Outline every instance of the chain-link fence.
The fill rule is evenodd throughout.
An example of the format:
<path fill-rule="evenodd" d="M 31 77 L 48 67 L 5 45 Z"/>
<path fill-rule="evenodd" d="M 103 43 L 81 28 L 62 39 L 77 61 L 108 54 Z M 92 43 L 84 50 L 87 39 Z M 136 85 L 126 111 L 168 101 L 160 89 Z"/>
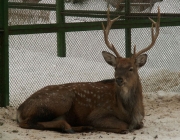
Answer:
<path fill-rule="evenodd" d="M 23 102 L 28 97 L 37 90 L 47 85 L 59 84 L 71 82 L 97 81 L 104 79 L 113 78 L 113 68 L 106 63 L 103 59 L 101 52 L 105 50 L 109 51 L 105 45 L 102 31 L 97 30 L 93 31 L 66 32 L 66 58 L 57 57 L 57 37 L 56 33 L 31 34 L 17 35 L 9 35 L 9 68 L 10 77 L 9 75 L 10 87 L 10 105 L 16 106 Z M 180 91 L 180 64 L 179 66 L 180 58 L 179 56 L 180 52 L 180 26 L 174 27 L 161 27 L 159 36 L 154 47 L 148 52 L 148 60 L 145 66 L 139 70 L 140 76 L 142 80 L 143 92 L 149 92 L 161 90 L 170 91 Z M 28 9 L 18 9 L 17 13 L 15 12 L 17 9 L 9 9 L 9 16 L 9 25 L 33 24 L 38 23 L 43 24 L 56 22 L 56 15 L 55 11 L 48 11 L 48 22 L 44 21 L 36 15 L 37 10 L 32 10 L 30 17 L 27 12 L 22 11 Z M 74 0 L 70 1 L 66 0 L 65 9 L 72 10 L 99 10 L 106 11 L 108 1 L 111 5 L 110 7 L 112 11 L 119 10 L 112 4 L 113 0 L 110 1 L 106 0 L 80 0 L 78 1 Z M 149 45 L 151 41 L 151 35 L 150 28 L 139 28 L 137 29 L 132 29 L 131 35 L 132 37 L 131 43 L 137 46 L 137 51 Z M 155 12 L 155 5 L 159 4 L 163 12 L 168 12 L 166 5 L 167 1 L 148 1 L 134 1 L 131 11 L 140 12 Z M 122 56 L 125 56 L 125 29 L 112 29 L 109 36 L 109 40 L 113 43 Z M 66 22 L 83 22 L 105 20 L 103 19 L 67 16 L 66 18 Z M 173 9 L 169 9 L 170 13 L 178 13 L 176 0 L 174 0 L 174 8 L 171 2 L 171 6 Z M 38 3 L 47 4 L 55 4 L 55 0 L 43 0 Z M 143 8 L 136 5 L 142 3 L 144 3 Z M 125 10 L 123 4 L 121 11 Z M 23 12 L 23 16 L 18 14 Z M 23 22 L 19 22 L 18 20 L 23 20 Z M 136 6 L 135 10 L 132 9 Z"/>
<path fill-rule="evenodd" d="M 8 14 L 9 18 L 8 22 L 9 26 L 16 25 L 42 24 L 49 24 L 56 23 L 56 13 L 53 11 L 50 11 L 51 8 L 51 10 L 54 8 L 55 11 L 55 0 L 9 0 L 9 5 Z M 43 10 L 43 8 L 47 9 L 48 10 Z M 15 7 L 17 8 L 14 8 Z"/>

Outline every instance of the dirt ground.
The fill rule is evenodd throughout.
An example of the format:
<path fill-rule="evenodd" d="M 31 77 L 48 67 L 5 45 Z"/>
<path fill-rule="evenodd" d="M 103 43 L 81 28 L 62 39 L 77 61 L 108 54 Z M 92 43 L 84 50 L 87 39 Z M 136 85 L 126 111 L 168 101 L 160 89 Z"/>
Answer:
<path fill-rule="evenodd" d="M 16 116 L 16 108 L 10 107 L 0 108 L 0 139 L 3 140 L 51 140 L 51 139 L 55 140 L 64 139 L 62 140 L 83 139 L 108 139 L 117 140 L 121 139 L 128 140 L 153 140 L 157 139 L 162 140 L 180 140 L 180 93 L 169 92 L 159 91 L 160 92 L 146 93 L 144 96 L 144 102 L 146 115 L 144 121 L 144 128 L 135 131 L 125 135 L 110 133 L 103 132 L 83 133 L 67 134 L 63 134 L 58 132 L 50 131 L 28 130 L 20 128 L 17 124 L 15 120 Z"/>

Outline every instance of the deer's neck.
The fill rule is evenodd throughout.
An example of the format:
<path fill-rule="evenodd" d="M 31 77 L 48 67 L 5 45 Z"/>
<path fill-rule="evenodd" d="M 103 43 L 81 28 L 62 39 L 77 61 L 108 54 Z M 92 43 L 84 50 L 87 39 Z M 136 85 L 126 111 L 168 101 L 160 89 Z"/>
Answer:
<path fill-rule="evenodd" d="M 116 89 L 116 93 L 117 101 L 118 104 L 123 106 L 126 111 L 131 112 L 132 112 L 132 110 L 136 107 L 134 106 L 138 106 L 139 102 L 142 102 L 142 95 L 141 84 L 137 82 L 137 84 L 133 84 L 135 85 L 131 88 L 125 86 L 119 87 L 117 85 Z"/>
<path fill-rule="evenodd" d="M 119 110 L 123 111 L 126 117 L 125 120 L 131 124 L 130 127 L 131 128 L 136 128 L 139 123 L 140 125 L 140 121 L 141 122 L 144 116 L 144 111 L 142 95 L 142 90 L 140 82 L 139 84 L 138 82 L 136 87 L 135 85 L 133 88 L 121 87 L 123 88 L 116 88 L 116 99 Z"/>

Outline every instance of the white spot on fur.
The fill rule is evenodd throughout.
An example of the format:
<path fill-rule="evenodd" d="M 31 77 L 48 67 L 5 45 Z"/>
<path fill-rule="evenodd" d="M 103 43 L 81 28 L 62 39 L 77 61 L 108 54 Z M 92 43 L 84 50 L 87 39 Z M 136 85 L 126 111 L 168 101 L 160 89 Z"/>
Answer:
<path fill-rule="evenodd" d="M 86 100 L 87 102 L 91 102 L 91 99 L 87 98 Z"/>

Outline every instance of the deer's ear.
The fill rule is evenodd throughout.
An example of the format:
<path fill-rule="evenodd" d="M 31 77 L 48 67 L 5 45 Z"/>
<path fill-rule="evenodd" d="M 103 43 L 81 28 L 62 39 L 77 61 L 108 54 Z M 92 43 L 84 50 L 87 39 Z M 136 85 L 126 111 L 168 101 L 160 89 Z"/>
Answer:
<path fill-rule="evenodd" d="M 141 54 L 143 55 L 139 55 L 136 59 L 136 62 L 137 68 L 140 68 L 145 65 L 145 64 L 147 60 L 147 54 Z"/>
<path fill-rule="evenodd" d="M 112 54 L 108 52 L 104 51 L 103 50 L 102 54 L 106 62 L 110 65 L 114 67 L 116 67 L 116 57 Z"/>

